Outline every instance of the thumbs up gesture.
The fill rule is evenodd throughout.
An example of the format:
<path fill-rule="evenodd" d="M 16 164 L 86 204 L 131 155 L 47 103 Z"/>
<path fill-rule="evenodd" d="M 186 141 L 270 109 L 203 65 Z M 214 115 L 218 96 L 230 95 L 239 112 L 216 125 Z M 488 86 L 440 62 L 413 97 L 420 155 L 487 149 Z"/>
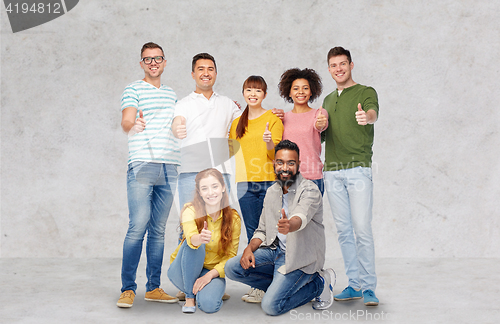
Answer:
<path fill-rule="evenodd" d="M 278 223 L 278 232 L 284 235 L 287 235 L 290 231 L 290 223 L 283 208 L 282 208 L 281 212 L 282 216 L 279 220 Z"/>
<path fill-rule="evenodd" d="M 267 121 L 265 130 L 263 134 L 263 138 L 264 142 L 268 143 L 272 142 L 272 134 L 270 130 L 269 129 L 269 121 L 268 123 Z"/>
<path fill-rule="evenodd" d="M 210 242 L 211 238 L 211 236 L 212 232 L 208 230 L 208 226 L 206 221 L 204 221 L 204 228 L 201 230 L 200 235 L 200 240 L 201 244 L 205 244 Z"/>
<path fill-rule="evenodd" d="M 183 139 L 187 137 L 186 118 L 183 116 L 176 116 L 172 124 L 172 131 L 175 137 L 180 138 L 178 139 Z"/>
<path fill-rule="evenodd" d="M 327 118 L 326 116 L 322 114 L 322 108 L 320 108 L 316 120 L 315 126 L 318 131 L 323 131 L 327 124 Z"/>
<path fill-rule="evenodd" d="M 358 111 L 356 111 L 355 116 L 358 125 L 363 125 L 361 126 L 367 125 L 367 117 L 366 113 L 362 108 L 360 103 L 358 103 Z"/>
<path fill-rule="evenodd" d="M 136 118 L 134 124 L 127 134 L 130 136 L 132 136 L 143 131 L 145 129 L 146 125 L 146 120 L 144 119 L 142 110 L 139 110 L 139 118 Z"/>

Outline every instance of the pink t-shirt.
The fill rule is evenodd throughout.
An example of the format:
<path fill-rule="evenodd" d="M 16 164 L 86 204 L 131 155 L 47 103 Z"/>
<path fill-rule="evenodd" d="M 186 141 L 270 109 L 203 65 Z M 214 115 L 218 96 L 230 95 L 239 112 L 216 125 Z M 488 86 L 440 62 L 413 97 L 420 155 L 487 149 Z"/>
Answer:
<path fill-rule="evenodd" d="M 316 121 L 319 110 L 317 109 L 313 109 L 304 113 L 293 113 L 292 111 L 286 112 L 283 121 L 284 128 L 283 139 L 287 139 L 297 144 L 300 150 L 300 172 L 304 178 L 311 180 L 321 179 L 323 176 L 322 170 L 323 168 L 323 164 L 321 160 L 321 131 L 318 131 L 315 126 Z M 328 118 L 328 114 L 325 109 L 321 109 L 322 114 Z M 325 129 L 329 126 L 327 125 Z"/>

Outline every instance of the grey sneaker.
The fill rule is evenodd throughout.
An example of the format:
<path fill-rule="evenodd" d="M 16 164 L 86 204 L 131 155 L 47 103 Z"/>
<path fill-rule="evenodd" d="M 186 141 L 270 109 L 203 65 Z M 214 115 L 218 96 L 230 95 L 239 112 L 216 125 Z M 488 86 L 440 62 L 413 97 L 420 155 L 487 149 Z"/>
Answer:
<path fill-rule="evenodd" d="M 324 288 L 322 294 L 314 299 L 312 303 L 312 308 L 316 310 L 321 310 L 328 309 L 332 304 L 334 299 L 333 296 L 333 291 L 336 281 L 336 275 L 333 269 L 329 268 L 327 269 L 323 269 L 320 273 L 319 271 L 320 276 L 323 280 L 324 284 Z"/>
<path fill-rule="evenodd" d="M 247 298 L 253 293 L 254 289 L 255 288 L 249 288 L 251 289 L 240 298 L 244 301 L 246 301 Z"/>
<path fill-rule="evenodd" d="M 255 288 L 252 293 L 253 294 L 249 295 L 245 301 L 249 303 L 261 303 L 262 299 L 265 294 L 266 293 L 262 290 Z"/>

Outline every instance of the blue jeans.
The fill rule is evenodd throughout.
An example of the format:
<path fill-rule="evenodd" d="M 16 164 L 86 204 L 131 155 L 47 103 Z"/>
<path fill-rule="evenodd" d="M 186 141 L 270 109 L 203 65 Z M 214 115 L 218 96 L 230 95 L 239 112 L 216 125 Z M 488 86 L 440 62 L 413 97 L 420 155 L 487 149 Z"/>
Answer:
<path fill-rule="evenodd" d="M 324 172 L 325 186 L 334 220 L 337 228 L 338 238 L 344 261 L 346 273 L 349 279 L 349 286 L 356 289 L 371 290 L 375 291 L 377 280 L 375 270 L 375 262 L 374 243 L 371 224 L 372 218 L 373 193 L 372 172 L 371 168 L 363 167 Z"/>
<path fill-rule="evenodd" d="M 146 288 L 148 292 L 159 287 L 164 250 L 164 236 L 167 219 L 172 205 L 175 192 L 177 176 L 177 166 L 172 164 L 145 162 L 133 162 L 129 164 L 127 175 L 127 192 L 129 212 L 129 227 L 124 241 L 121 277 L 122 281 L 122 291 L 131 290 L 136 291 L 137 286 L 135 282 L 137 269 L 140 259 L 145 233 L 148 232 L 147 239 L 146 252 L 147 260 L 146 273 L 147 281 Z"/>
<path fill-rule="evenodd" d="M 314 180 L 310 180 L 312 181 L 317 185 L 320 191 L 322 196 L 324 195 L 324 180 L 322 179 L 316 179 Z"/>
<path fill-rule="evenodd" d="M 240 207 L 247 235 L 248 242 L 250 242 L 254 232 L 258 226 L 263 207 L 264 198 L 268 188 L 275 182 L 271 181 L 263 181 L 261 182 L 241 182 L 237 183 L 237 194 Z"/>
<path fill-rule="evenodd" d="M 266 291 L 261 303 L 261 306 L 264 312 L 269 315 L 279 315 L 307 303 L 322 293 L 324 287 L 324 283 L 317 272 L 313 274 L 307 274 L 298 269 L 286 274 L 279 273 L 278 269 L 285 264 L 285 254 L 278 246 L 275 250 L 267 247 L 258 248 L 254 253 L 255 259 L 255 268 L 243 269 L 240 264 L 241 254 L 228 260 L 225 266 L 225 273 L 227 278 L 231 279 L 262 290 Z"/>
<path fill-rule="evenodd" d="M 185 293 L 187 298 L 195 298 L 193 291 L 193 286 L 196 280 L 206 274 L 209 270 L 203 267 L 205 256 L 205 243 L 196 249 L 192 249 L 185 240 L 181 246 L 175 259 L 171 264 L 167 273 L 170 280 L 177 288 Z M 201 290 L 196 295 L 196 301 L 199 309 L 207 313 L 214 313 L 218 311 L 222 305 L 222 297 L 225 291 L 225 279 L 218 277 L 213 279 Z"/>

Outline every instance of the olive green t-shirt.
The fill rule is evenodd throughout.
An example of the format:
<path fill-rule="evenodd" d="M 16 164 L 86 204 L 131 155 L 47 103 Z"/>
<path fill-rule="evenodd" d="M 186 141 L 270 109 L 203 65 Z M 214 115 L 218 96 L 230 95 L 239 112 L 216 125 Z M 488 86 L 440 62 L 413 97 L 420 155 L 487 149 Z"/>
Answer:
<path fill-rule="evenodd" d="M 358 109 L 358 103 L 361 103 L 362 109 L 365 111 L 372 109 L 376 111 L 378 116 L 379 108 L 376 90 L 371 87 L 356 84 L 356 85 L 346 88 L 338 96 L 338 90 L 334 91 L 325 98 L 323 104 L 323 108 L 327 110 L 329 127 L 322 133 L 322 140 L 326 141 L 325 148 L 325 160 L 324 171 L 335 171 L 344 169 L 348 169 L 360 166 L 365 167 L 371 167 L 372 157 L 373 153 L 372 148 L 374 136 L 374 125 L 369 124 L 364 126 L 358 125 L 355 118 L 355 114 Z"/>

